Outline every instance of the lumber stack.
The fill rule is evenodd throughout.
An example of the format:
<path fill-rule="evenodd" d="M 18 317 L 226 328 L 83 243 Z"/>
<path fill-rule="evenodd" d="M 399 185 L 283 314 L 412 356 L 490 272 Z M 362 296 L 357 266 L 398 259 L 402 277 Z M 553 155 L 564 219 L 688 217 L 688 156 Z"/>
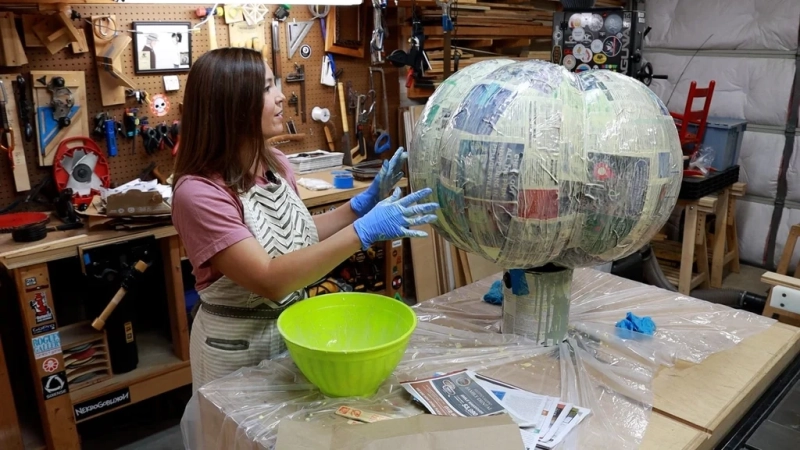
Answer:
<path fill-rule="evenodd" d="M 552 14 L 562 8 L 558 0 L 458 0 L 451 5 L 451 17 L 456 27 L 451 33 L 451 57 L 460 52 L 459 69 L 483 60 L 500 57 L 520 60 L 535 59 L 550 60 L 551 41 L 553 32 Z M 410 21 L 412 7 L 416 7 L 418 17 L 422 20 L 426 37 L 424 45 L 431 67 L 425 74 L 425 78 L 431 80 L 436 87 L 442 79 L 444 63 L 442 50 L 445 42 L 441 21 L 442 10 L 434 0 L 399 0 L 398 7 L 405 8 L 405 20 L 401 28 L 405 38 L 411 35 Z M 623 7 L 626 0 L 597 0 L 595 7 Z M 424 97 L 432 93 L 423 91 L 420 95 Z M 455 67 L 451 61 L 451 70 Z"/>

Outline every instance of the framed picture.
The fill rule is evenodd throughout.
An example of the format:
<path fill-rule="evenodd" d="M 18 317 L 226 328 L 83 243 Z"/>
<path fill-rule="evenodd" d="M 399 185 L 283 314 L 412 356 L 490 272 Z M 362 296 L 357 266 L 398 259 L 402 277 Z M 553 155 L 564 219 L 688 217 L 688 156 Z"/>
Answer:
<path fill-rule="evenodd" d="M 133 22 L 134 34 L 134 67 L 136 75 L 152 73 L 188 72 L 191 66 L 192 59 L 190 30 L 192 26 L 190 22 Z"/>

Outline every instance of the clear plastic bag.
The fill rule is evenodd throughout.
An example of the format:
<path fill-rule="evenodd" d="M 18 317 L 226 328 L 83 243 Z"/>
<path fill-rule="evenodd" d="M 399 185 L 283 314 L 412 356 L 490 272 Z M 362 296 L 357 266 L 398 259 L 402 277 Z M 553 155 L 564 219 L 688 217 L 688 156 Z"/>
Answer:
<path fill-rule="evenodd" d="M 714 149 L 710 147 L 704 147 L 693 154 L 688 165 L 690 170 L 695 169 L 699 170 L 704 175 L 708 174 L 714 161 L 715 153 Z"/>
<path fill-rule="evenodd" d="M 346 405 L 403 417 L 423 413 L 398 384 L 398 380 L 420 379 L 433 374 L 467 368 L 539 394 L 550 395 L 592 409 L 592 414 L 568 436 L 561 448 L 600 449 L 636 449 L 643 438 L 651 412 L 653 379 L 660 366 L 671 366 L 679 359 L 697 363 L 769 327 L 775 320 L 698 300 L 589 269 L 578 269 L 573 277 L 569 338 L 556 347 L 541 347 L 520 336 L 498 333 L 501 308 L 480 300 L 499 274 L 415 306 L 420 321 L 401 363 L 376 395 L 369 399 L 327 399 L 305 380 L 287 355 L 252 368 L 245 368 L 201 388 L 188 405 L 182 423 L 186 446 L 192 450 L 223 449 L 270 449 L 275 444 L 279 420 L 295 420 L 331 424 L 344 421 L 333 413 L 338 406 Z M 628 311 L 653 318 L 659 328 L 653 337 L 618 329 L 614 326 Z"/>

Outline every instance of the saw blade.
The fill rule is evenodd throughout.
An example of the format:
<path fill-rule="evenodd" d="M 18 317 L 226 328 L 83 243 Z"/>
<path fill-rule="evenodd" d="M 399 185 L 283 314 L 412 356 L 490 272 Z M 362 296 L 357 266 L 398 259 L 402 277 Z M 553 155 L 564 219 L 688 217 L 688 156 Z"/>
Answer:
<path fill-rule="evenodd" d="M 71 189 L 74 195 L 78 195 L 85 196 L 91 193 L 91 182 L 81 182 L 71 176 L 67 184 L 66 188 Z"/>
<path fill-rule="evenodd" d="M 71 174 L 74 166 L 75 160 L 76 160 L 74 154 L 71 156 L 64 155 L 61 160 L 61 165 L 65 172 L 69 174 Z"/>
<path fill-rule="evenodd" d="M 78 160 L 76 164 L 83 164 L 89 167 L 93 173 L 98 161 L 98 155 L 94 153 L 86 153 L 83 157 Z"/>
<path fill-rule="evenodd" d="M 89 195 L 93 190 L 97 190 L 102 187 L 102 183 L 99 177 L 93 172 L 96 166 L 99 158 L 95 153 L 90 152 L 88 153 L 81 149 L 74 151 L 71 157 L 65 156 L 62 160 L 62 166 L 69 175 L 69 179 L 66 188 L 72 189 L 74 194 L 84 196 Z"/>

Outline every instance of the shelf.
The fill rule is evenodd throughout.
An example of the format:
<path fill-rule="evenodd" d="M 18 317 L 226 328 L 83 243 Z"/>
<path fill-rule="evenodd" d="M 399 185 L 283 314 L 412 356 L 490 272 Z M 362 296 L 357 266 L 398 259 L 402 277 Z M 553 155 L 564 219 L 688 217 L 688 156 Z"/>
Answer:
<path fill-rule="evenodd" d="M 668 266 L 661 265 L 662 270 L 668 281 L 676 286 L 679 286 L 680 270 L 676 268 Z M 694 289 L 701 285 L 708 278 L 708 274 L 693 272 L 691 276 L 690 289 Z"/>
<path fill-rule="evenodd" d="M 130 404 L 135 403 L 186 385 L 191 384 L 191 375 L 190 362 L 181 360 L 173 354 L 172 345 L 168 340 L 153 332 L 145 332 L 137 335 L 139 363 L 136 369 L 127 373 L 114 375 L 109 379 L 104 381 L 70 393 L 71 400 L 73 404 L 79 403 L 126 387 L 130 389 Z M 100 416 L 96 415 L 86 420 Z"/>

